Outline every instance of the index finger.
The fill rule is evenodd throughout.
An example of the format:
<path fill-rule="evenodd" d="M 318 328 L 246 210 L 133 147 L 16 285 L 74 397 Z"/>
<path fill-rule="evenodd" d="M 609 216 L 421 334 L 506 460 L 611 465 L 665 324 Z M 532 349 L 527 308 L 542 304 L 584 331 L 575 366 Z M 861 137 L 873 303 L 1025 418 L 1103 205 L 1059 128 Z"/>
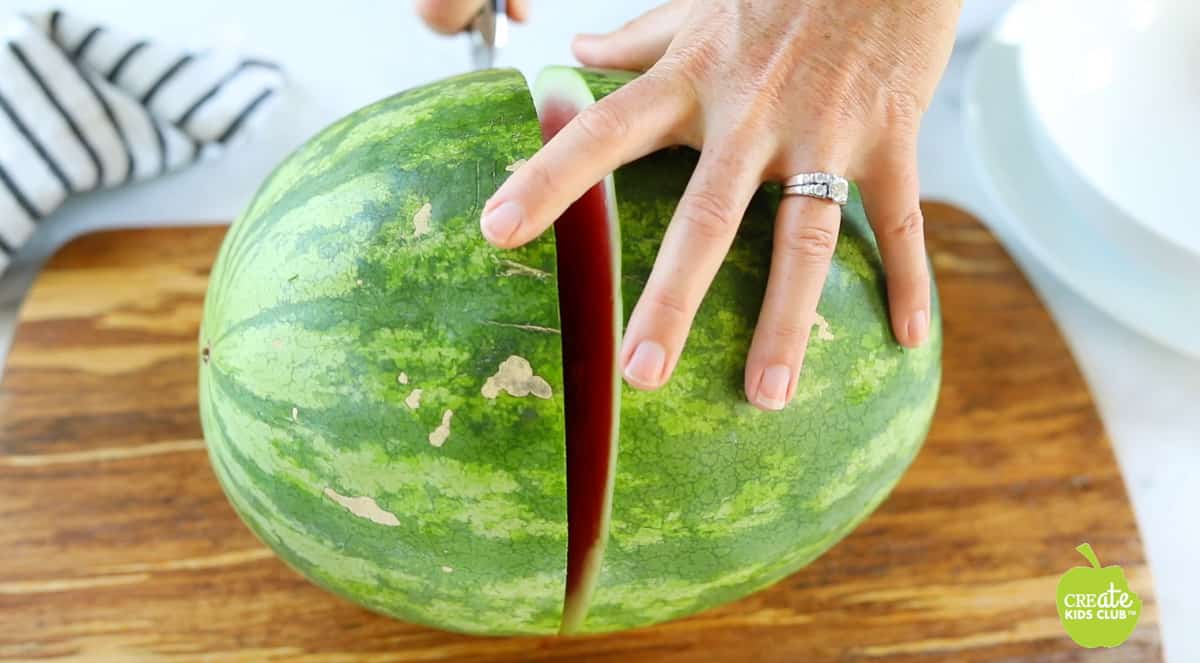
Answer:
<path fill-rule="evenodd" d="M 590 98 L 590 93 L 579 80 L 580 89 L 538 93 L 538 106 L 544 136 L 551 136 L 545 146 L 510 176 L 485 205 L 481 219 L 482 234 L 495 246 L 512 248 L 525 244 L 541 234 L 575 201 L 619 166 L 669 144 L 669 137 L 686 109 L 684 98 L 649 75 L 633 81 L 592 105 L 580 110 L 579 98 Z"/>

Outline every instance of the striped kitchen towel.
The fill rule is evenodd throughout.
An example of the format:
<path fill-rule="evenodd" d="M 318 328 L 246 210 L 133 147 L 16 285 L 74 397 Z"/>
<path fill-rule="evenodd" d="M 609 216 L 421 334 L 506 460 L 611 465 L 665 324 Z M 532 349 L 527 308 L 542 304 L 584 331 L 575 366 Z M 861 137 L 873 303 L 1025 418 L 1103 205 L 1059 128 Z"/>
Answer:
<path fill-rule="evenodd" d="M 133 36 L 59 11 L 13 16 L 0 24 L 0 273 L 8 265 L 11 255 L 70 194 L 117 186 L 155 176 L 215 154 L 265 116 L 284 80 L 277 64 L 218 51 L 193 52 Z"/>

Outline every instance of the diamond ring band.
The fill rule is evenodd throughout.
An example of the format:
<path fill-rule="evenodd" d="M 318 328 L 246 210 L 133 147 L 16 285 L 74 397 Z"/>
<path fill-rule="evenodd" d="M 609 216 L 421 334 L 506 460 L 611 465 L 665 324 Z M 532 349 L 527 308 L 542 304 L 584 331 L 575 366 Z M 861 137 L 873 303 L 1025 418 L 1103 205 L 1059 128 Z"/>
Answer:
<path fill-rule="evenodd" d="M 805 196 L 832 201 L 839 205 L 847 205 L 849 190 L 849 182 L 843 177 L 825 172 L 812 172 L 798 174 L 788 178 L 783 183 L 783 195 Z"/>

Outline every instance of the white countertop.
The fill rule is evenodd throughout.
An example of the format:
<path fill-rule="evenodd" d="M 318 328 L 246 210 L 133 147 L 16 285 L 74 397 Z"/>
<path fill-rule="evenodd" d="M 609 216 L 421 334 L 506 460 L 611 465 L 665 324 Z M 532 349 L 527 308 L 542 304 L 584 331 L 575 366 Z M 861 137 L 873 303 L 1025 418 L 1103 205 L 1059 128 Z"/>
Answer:
<path fill-rule="evenodd" d="M 238 145 L 218 159 L 163 178 L 124 189 L 77 197 L 49 219 L 0 282 L 0 363 L 7 351 L 17 306 L 42 261 L 70 237 L 99 228 L 227 221 L 238 214 L 270 169 L 298 144 L 334 119 L 369 102 L 415 84 L 467 70 L 466 45 L 459 39 L 439 38 L 418 27 L 409 3 L 369 3 L 359 0 L 332 5 L 325 3 L 242 2 L 164 3 L 145 0 L 71 0 L 16 2 L 3 0 L 0 10 L 63 7 L 124 28 L 194 46 L 233 45 L 276 59 L 287 68 L 292 84 L 275 114 L 248 143 Z M 1200 529 L 1193 511 L 1200 502 L 1200 361 L 1189 359 L 1132 333 L 1063 287 L 1012 241 L 975 180 L 961 142 L 959 89 L 970 44 L 960 44 L 925 123 L 921 143 L 921 177 L 925 197 L 954 202 L 973 211 L 1006 243 L 1058 321 L 1090 385 L 1111 438 L 1132 499 L 1155 580 L 1166 653 L 1170 662 L 1200 661 L 1200 629 L 1188 628 L 1200 621 L 1200 566 L 1193 561 L 1193 551 L 1200 550 Z M 653 4 L 647 0 L 625 0 L 605 3 L 533 2 L 533 23 L 516 29 L 512 44 L 498 63 L 534 74 L 543 64 L 572 62 L 568 43 L 575 30 L 609 30 Z M 1002 0 L 975 0 L 967 6 L 974 24 L 1006 3 Z"/>

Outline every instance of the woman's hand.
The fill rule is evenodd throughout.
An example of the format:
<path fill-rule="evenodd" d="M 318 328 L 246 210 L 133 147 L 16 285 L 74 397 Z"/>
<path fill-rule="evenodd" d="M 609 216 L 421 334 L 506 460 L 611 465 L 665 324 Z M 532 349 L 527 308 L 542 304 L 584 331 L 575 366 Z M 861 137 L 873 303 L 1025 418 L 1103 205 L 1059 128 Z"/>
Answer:
<path fill-rule="evenodd" d="M 616 167 L 660 148 L 680 143 L 702 150 L 702 156 L 663 240 L 650 277 L 628 323 L 620 356 L 626 382 L 639 389 L 658 389 L 668 380 L 680 355 L 699 304 L 731 245 L 748 202 L 762 181 L 779 181 L 800 172 L 827 171 L 858 181 L 887 272 L 890 314 L 896 339 L 914 348 L 928 338 L 931 296 L 918 195 L 917 138 L 920 121 L 951 51 L 960 0 L 708 0 L 673 0 L 606 36 L 579 36 L 573 50 L 586 65 L 647 70 L 644 75 L 582 112 L 501 186 L 485 206 L 481 222 L 484 235 L 499 247 L 518 247 L 543 233 L 575 199 Z M 841 210 L 829 201 L 790 196 L 783 199 L 778 212 L 769 281 L 745 370 L 747 399 L 762 409 L 779 410 L 792 398 L 838 232 Z"/>
<path fill-rule="evenodd" d="M 418 0 L 415 6 L 419 15 L 431 29 L 443 34 L 454 34 L 463 31 L 483 7 L 485 0 Z M 522 22 L 527 18 L 527 0 L 508 0 L 506 13 L 513 21 Z"/>

